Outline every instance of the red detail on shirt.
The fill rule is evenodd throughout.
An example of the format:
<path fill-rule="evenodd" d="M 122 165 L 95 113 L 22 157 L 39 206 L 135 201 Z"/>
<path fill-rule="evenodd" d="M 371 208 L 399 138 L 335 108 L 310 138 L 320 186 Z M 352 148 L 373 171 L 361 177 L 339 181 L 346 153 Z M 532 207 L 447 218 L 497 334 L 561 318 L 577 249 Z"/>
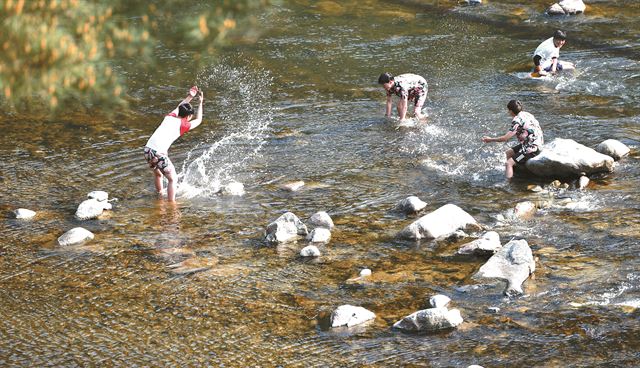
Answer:
<path fill-rule="evenodd" d="M 191 125 L 191 123 L 189 122 L 187 117 L 182 117 L 184 118 L 180 118 L 181 122 L 180 129 L 180 136 L 184 135 L 190 129 Z M 178 117 L 175 113 L 171 112 L 173 113 L 170 113 L 166 116 L 174 117 Z"/>

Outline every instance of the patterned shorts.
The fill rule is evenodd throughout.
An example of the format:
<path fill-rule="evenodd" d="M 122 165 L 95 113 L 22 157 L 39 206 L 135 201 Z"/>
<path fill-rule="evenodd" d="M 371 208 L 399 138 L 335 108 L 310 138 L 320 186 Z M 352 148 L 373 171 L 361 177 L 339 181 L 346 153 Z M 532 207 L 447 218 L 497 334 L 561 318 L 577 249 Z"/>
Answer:
<path fill-rule="evenodd" d="M 513 158 L 516 163 L 523 163 L 532 158 L 536 156 L 540 153 L 540 149 L 539 148 L 532 152 L 528 152 L 528 150 L 524 149 L 522 144 L 517 145 L 510 148 L 514 151 L 514 155 Z"/>
<path fill-rule="evenodd" d="M 169 158 L 166 154 L 160 153 L 148 147 L 144 147 L 144 155 L 147 162 L 150 168 L 154 169 L 158 169 L 165 174 L 170 173 L 173 168 L 173 165 Z"/>

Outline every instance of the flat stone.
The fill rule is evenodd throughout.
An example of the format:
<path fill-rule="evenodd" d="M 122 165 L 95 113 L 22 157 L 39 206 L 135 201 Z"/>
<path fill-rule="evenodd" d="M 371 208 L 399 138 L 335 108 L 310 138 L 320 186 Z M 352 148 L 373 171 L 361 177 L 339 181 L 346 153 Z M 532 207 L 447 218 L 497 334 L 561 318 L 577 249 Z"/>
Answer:
<path fill-rule="evenodd" d="M 58 238 L 58 244 L 61 246 L 67 246 L 78 245 L 88 241 L 94 239 L 94 234 L 87 230 L 81 227 L 77 227 L 68 231 Z"/>
<path fill-rule="evenodd" d="M 457 206 L 452 204 L 447 204 L 428 214 L 415 221 L 400 232 L 398 236 L 402 238 L 419 240 L 420 239 L 434 239 L 446 237 L 453 234 L 459 230 L 463 230 L 468 228 L 476 230 L 482 229 L 473 217 Z"/>
<path fill-rule="evenodd" d="M 421 310 L 403 318 L 403 319 L 395 323 L 392 327 L 407 331 L 415 332 L 418 331 L 433 331 L 454 328 L 462 324 L 463 320 L 458 309 L 454 309 L 448 310 L 444 308 L 433 308 Z"/>
<path fill-rule="evenodd" d="M 31 210 L 22 208 L 17 208 L 19 209 L 14 210 L 14 215 L 16 219 L 19 219 L 26 220 L 34 218 L 36 216 L 36 212 Z"/>
<path fill-rule="evenodd" d="M 370 320 L 375 319 L 376 315 L 372 312 L 362 307 L 349 305 L 343 305 L 334 310 L 331 316 L 331 326 L 332 328 L 345 326 L 350 327 L 363 323 Z"/>

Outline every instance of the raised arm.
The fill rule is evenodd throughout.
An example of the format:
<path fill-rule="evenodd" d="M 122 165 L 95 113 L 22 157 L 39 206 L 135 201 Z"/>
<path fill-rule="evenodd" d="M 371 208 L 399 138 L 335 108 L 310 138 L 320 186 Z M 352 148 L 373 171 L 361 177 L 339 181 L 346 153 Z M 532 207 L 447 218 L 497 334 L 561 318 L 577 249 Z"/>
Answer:
<path fill-rule="evenodd" d="M 177 105 L 175 109 L 171 111 L 171 113 L 177 115 L 179 106 L 185 103 L 189 103 L 196 95 L 199 91 L 197 86 L 192 86 L 194 87 L 191 87 L 186 97 Z"/>
<path fill-rule="evenodd" d="M 196 117 L 195 119 L 190 121 L 191 125 L 190 130 L 195 128 L 201 124 L 203 116 L 203 102 L 204 98 L 203 93 L 200 89 L 198 93 L 200 100 Z"/>

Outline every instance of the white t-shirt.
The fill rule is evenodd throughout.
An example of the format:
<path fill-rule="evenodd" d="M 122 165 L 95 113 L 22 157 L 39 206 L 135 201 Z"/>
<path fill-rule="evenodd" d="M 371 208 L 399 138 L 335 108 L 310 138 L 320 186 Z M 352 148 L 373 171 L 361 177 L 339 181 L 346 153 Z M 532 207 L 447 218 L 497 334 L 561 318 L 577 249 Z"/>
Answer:
<path fill-rule="evenodd" d="M 541 58 L 540 63 L 541 69 L 545 69 L 550 67 L 552 63 L 552 58 L 559 58 L 559 48 L 555 46 L 553 40 L 553 36 L 540 44 L 536 49 L 533 56 L 539 55 Z"/>
<path fill-rule="evenodd" d="M 174 141 L 189 130 L 191 125 L 187 118 L 181 118 L 171 114 L 166 116 L 162 122 L 155 131 L 146 144 L 146 146 L 158 152 L 167 154 L 169 148 Z"/>

